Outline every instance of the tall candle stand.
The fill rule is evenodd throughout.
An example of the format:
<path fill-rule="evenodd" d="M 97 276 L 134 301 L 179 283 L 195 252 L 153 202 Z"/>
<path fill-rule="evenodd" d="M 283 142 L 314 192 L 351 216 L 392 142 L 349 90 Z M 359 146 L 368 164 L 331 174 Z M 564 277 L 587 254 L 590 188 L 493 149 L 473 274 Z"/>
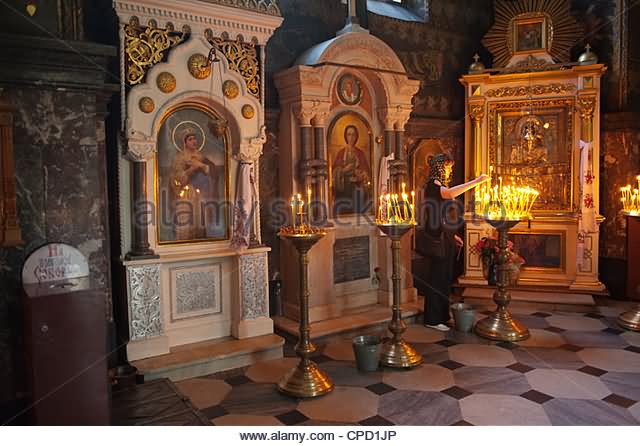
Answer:
<path fill-rule="evenodd" d="M 402 318 L 400 302 L 401 298 L 401 286 L 400 263 L 401 237 L 416 225 L 412 223 L 406 224 L 400 223 L 384 224 L 380 223 L 376 226 L 391 239 L 392 243 L 391 247 L 392 253 L 392 266 L 393 270 L 392 275 L 393 297 L 392 318 L 388 327 L 389 330 L 394 336 L 382 344 L 380 364 L 388 367 L 401 368 L 406 368 L 418 366 L 423 360 L 421 355 L 401 337 L 406 329 L 406 324 Z"/>
<path fill-rule="evenodd" d="M 635 307 L 619 315 L 616 322 L 622 327 L 628 330 L 636 331 L 640 331 L 640 302 Z M 632 256 L 636 253 L 629 248 L 634 245 L 630 239 L 632 231 L 631 228 L 634 225 L 640 225 L 640 207 L 636 209 L 625 211 L 624 213 L 627 219 L 627 262 L 633 262 Z M 633 270 L 633 266 L 629 265 L 628 270 L 628 274 L 634 274 Z M 628 296 L 631 297 L 635 290 L 628 290 Z M 637 275 L 637 270 L 635 272 Z"/>
<path fill-rule="evenodd" d="M 326 233 L 321 229 L 311 225 L 311 190 L 308 190 L 307 199 L 307 217 L 305 222 L 304 203 L 299 194 L 292 196 L 291 202 L 292 214 L 291 226 L 281 228 L 279 234 L 280 238 L 290 241 L 299 253 L 299 309 L 300 313 L 299 338 L 294 350 L 300 359 L 299 363 L 286 374 L 278 384 L 279 391 L 287 395 L 300 398 L 308 398 L 317 397 L 331 392 L 335 386 L 327 374 L 321 370 L 309 357 L 316 349 L 310 339 L 309 308 L 308 267 L 309 261 L 308 252 Z M 296 223 L 296 213 L 299 219 Z"/>
<path fill-rule="evenodd" d="M 530 334 L 528 328 L 513 318 L 510 312 L 507 308 L 511 300 L 511 296 L 507 289 L 508 281 L 508 268 L 507 264 L 508 260 L 508 234 L 509 230 L 518 224 L 520 220 L 486 220 L 488 224 L 495 228 L 498 232 L 498 273 L 497 288 L 493 295 L 493 299 L 497 306 L 496 310 L 487 317 L 478 322 L 475 327 L 475 331 L 479 336 L 496 341 L 521 341 L 529 338 Z"/>
<path fill-rule="evenodd" d="M 401 337 L 406 329 L 406 325 L 402 318 L 401 305 L 401 287 L 400 260 L 401 238 L 416 225 L 415 216 L 415 192 L 411 191 L 411 201 L 406 191 L 406 184 L 402 182 L 402 194 L 388 194 L 380 196 L 380 203 L 376 219 L 377 227 L 391 239 L 392 261 L 392 287 L 393 293 L 392 318 L 388 327 L 393 336 L 382 344 L 380 363 L 384 366 L 398 368 L 405 368 L 414 367 L 422 363 L 422 356 Z"/>

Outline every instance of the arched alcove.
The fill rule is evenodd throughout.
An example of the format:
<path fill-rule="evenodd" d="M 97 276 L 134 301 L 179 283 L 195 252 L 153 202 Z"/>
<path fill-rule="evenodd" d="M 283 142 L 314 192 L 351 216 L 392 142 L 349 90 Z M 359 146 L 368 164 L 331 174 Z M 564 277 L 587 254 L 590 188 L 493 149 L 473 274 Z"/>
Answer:
<path fill-rule="evenodd" d="M 412 109 L 411 102 L 420 82 L 409 79 L 400 59 L 386 43 L 364 31 L 343 33 L 304 52 L 292 67 L 274 75 L 281 105 L 280 124 L 280 190 L 284 198 L 311 188 L 314 202 L 312 217 L 316 224 L 325 226 L 327 234 L 311 252 L 309 285 L 313 292 L 310 298 L 310 321 L 314 322 L 343 316 L 355 308 L 391 305 L 391 261 L 386 237 L 381 236 L 375 225 L 376 197 L 388 187 L 388 181 L 399 183 L 406 180 L 406 163 L 404 145 L 404 129 Z M 281 271 L 284 282 L 284 313 L 287 318 L 297 319 L 297 265 L 290 247 L 283 243 L 281 247 Z M 360 196 L 367 198 L 361 206 L 345 207 L 349 212 L 336 212 L 336 199 L 348 198 L 350 189 L 356 190 L 352 203 Z M 402 297 L 404 302 L 414 302 L 417 298 L 410 272 L 402 276 Z M 392 177 L 381 179 L 380 165 L 388 163 L 391 156 Z M 405 271 L 411 271 L 409 248 L 407 244 Z M 358 128 L 356 132 L 346 132 L 349 125 Z M 375 285 L 378 275 L 381 279 L 379 286 Z"/>

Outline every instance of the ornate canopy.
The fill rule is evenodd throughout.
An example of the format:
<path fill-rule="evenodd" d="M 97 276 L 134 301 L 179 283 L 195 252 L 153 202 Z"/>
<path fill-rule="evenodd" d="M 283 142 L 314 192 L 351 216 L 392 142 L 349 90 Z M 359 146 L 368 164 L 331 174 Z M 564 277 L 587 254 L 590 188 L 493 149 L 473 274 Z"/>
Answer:
<path fill-rule="evenodd" d="M 495 0 L 495 20 L 493 26 L 485 36 L 482 42 L 494 57 L 493 68 L 499 68 L 512 65 L 523 59 L 518 55 L 531 56 L 536 55 L 549 57 L 555 62 L 569 62 L 571 48 L 581 36 L 581 30 L 570 14 L 570 0 L 519 0 L 515 1 L 501 0 Z"/>

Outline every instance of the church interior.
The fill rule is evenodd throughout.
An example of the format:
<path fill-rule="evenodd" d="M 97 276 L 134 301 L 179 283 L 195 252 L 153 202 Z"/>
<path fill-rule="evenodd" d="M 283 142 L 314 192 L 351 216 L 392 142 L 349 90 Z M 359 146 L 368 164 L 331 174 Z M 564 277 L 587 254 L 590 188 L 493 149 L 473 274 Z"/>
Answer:
<path fill-rule="evenodd" d="M 0 0 L 0 425 L 99 426 L 640 426 L 640 27 L 639 0 Z"/>

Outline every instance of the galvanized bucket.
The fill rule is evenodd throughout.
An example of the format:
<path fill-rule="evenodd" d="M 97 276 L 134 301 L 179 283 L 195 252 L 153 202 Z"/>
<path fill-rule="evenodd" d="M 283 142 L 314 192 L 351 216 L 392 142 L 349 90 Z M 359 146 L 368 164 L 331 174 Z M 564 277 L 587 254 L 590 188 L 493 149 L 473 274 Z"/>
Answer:
<path fill-rule="evenodd" d="M 471 305 L 462 303 L 457 303 L 452 305 L 451 304 L 451 308 L 454 320 L 456 330 L 462 332 L 470 332 L 474 325 L 476 311 Z"/>
<path fill-rule="evenodd" d="M 358 370 L 364 372 L 370 372 L 375 371 L 378 369 L 380 358 L 380 353 L 381 339 L 377 336 L 359 336 L 354 338 L 352 344 Z"/>

